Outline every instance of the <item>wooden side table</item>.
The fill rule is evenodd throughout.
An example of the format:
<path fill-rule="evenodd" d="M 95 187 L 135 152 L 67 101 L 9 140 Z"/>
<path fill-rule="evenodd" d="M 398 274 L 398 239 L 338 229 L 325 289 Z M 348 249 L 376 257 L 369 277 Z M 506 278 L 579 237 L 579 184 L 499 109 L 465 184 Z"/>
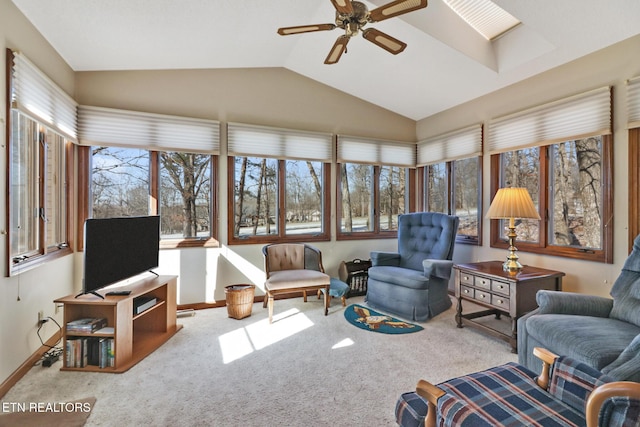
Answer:
<path fill-rule="evenodd" d="M 465 325 L 472 326 L 503 340 L 511 345 L 513 353 L 517 353 L 517 320 L 526 313 L 537 308 L 536 297 L 537 290 L 562 290 L 562 277 L 566 274 L 558 271 L 526 266 L 516 275 L 503 271 L 501 261 L 489 261 L 485 262 L 455 265 L 455 296 L 457 300 L 457 309 L 456 317 L 457 327 L 461 328 Z M 505 314 L 511 317 L 511 335 L 507 334 L 473 320 L 490 314 L 500 318 L 501 314 Z M 462 300 L 471 301 L 476 304 L 488 309 L 463 315 Z"/>

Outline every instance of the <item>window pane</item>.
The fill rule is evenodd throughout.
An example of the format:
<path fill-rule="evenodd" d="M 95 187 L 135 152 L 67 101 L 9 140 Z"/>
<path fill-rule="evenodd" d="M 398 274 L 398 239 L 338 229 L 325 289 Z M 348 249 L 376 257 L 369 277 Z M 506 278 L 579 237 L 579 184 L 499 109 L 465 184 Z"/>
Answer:
<path fill-rule="evenodd" d="M 405 197 L 406 181 L 407 169 L 402 167 L 380 166 L 379 192 L 380 196 L 380 230 L 397 230 L 398 226 L 398 215 L 406 212 Z"/>
<path fill-rule="evenodd" d="M 38 180 L 33 178 L 39 176 L 38 159 L 38 141 L 39 135 L 37 123 L 14 110 L 12 114 L 12 127 L 11 174 L 10 178 L 11 190 L 11 209 L 10 214 L 11 252 L 12 257 L 29 254 L 38 251 L 39 234 L 38 219 L 39 197 Z"/>
<path fill-rule="evenodd" d="M 459 216 L 459 222 L 458 235 L 473 237 L 478 237 L 478 206 L 479 182 L 478 178 L 479 174 L 479 157 L 467 158 L 469 159 L 456 160 L 453 164 L 454 170 L 453 174 L 455 189 L 454 215 Z"/>
<path fill-rule="evenodd" d="M 523 187 L 527 189 L 532 198 L 534 204 L 539 210 L 539 165 L 540 147 L 534 147 L 505 153 L 502 154 L 502 171 L 501 175 L 502 179 L 501 187 Z M 539 242 L 539 227 L 540 221 L 536 220 L 516 220 L 516 228 L 517 240 L 528 242 Z M 507 239 L 507 231 L 508 221 L 501 220 L 501 234 L 502 238 Z"/>
<path fill-rule="evenodd" d="M 323 163 L 316 161 L 303 161 L 285 160 L 285 166 L 286 172 L 285 193 L 286 219 L 285 234 L 322 233 L 323 229 L 323 199 L 322 176 Z"/>
<path fill-rule="evenodd" d="M 448 214 L 447 201 L 447 171 L 446 164 L 444 162 L 427 166 L 426 183 L 427 192 L 426 196 L 427 203 L 426 210 L 430 212 L 436 212 Z"/>
<path fill-rule="evenodd" d="M 134 149 L 128 149 L 113 147 L 93 147 L 91 160 L 92 173 L 91 182 L 92 204 L 92 218 L 100 218 L 149 215 L 149 154 L 146 150 Z"/>
<path fill-rule="evenodd" d="M 373 194 L 372 190 L 373 180 L 373 166 L 369 165 L 364 165 L 348 163 L 341 165 L 341 185 L 342 207 L 341 232 L 368 232 L 373 231 Z"/>
<path fill-rule="evenodd" d="M 277 234 L 277 171 L 278 161 L 273 159 L 250 157 L 235 157 L 234 172 L 234 233 L 235 237 Z"/>
<path fill-rule="evenodd" d="M 593 249 L 602 249 L 602 138 L 600 136 L 561 143 L 551 147 L 552 160 L 550 205 L 553 211 L 549 237 L 551 244 L 561 246 L 583 247 Z"/>
<path fill-rule="evenodd" d="M 161 239 L 205 238 L 210 236 L 211 155 L 200 154 L 164 152 L 159 154 L 160 164 L 160 181 L 159 206 L 161 217 Z"/>
<path fill-rule="evenodd" d="M 46 139 L 47 143 L 45 147 L 46 167 L 45 191 L 46 247 L 54 247 L 66 242 L 66 208 L 67 204 L 66 197 L 66 174 L 65 141 L 63 137 L 51 131 L 47 131 Z"/>

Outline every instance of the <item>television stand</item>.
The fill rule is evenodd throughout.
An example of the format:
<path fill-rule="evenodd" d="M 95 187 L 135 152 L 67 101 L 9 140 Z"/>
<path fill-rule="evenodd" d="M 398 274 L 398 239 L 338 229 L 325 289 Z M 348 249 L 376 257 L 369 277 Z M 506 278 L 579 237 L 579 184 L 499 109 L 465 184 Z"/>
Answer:
<path fill-rule="evenodd" d="M 72 371 L 121 373 L 125 372 L 157 349 L 179 331 L 183 326 L 176 323 L 177 313 L 177 276 L 160 276 L 143 279 L 124 287 L 132 292 L 126 296 L 107 296 L 98 298 L 93 294 L 71 295 L 54 300 L 55 304 L 62 304 L 64 308 L 62 333 L 63 337 L 63 366 L 61 370 Z M 80 356 L 74 360 L 81 359 L 79 363 L 69 364 L 72 359 L 70 350 L 79 345 L 83 348 L 90 348 L 94 343 L 110 340 L 112 351 L 112 366 L 99 366 Z M 66 323 L 83 318 L 107 318 L 107 330 L 91 332 L 66 332 Z M 156 304 L 139 314 L 134 314 L 134 298 L 149 297 L 156 299 Z M 76 348 L 74 355 L 83 354 Z"/>

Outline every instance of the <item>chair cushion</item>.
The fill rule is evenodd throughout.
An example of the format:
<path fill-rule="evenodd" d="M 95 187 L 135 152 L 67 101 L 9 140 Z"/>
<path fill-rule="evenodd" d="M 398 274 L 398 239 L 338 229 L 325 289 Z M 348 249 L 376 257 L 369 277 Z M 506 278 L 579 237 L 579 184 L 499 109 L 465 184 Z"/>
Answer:
<path fill-rule="evenodd" d="M 424 425 L 426 415 L 428 411 L 427 402 L 415 392 L 408 392 L 401 395 L 397 401 L 395 410 L 396 420 L 397 424 L 402 427 L 423 427 Z"/>
<path fill-rule="evenodd" d="M 382 282 L 401 286 L 409 288 L 420 289 L 427 289 L 429 284 L 429 278 L 423 275 L 422 270 L 418 271 L 401 267 L 383 266 L 369 267 L 368 274 L 369 278 Z"/>
<path fill-rule="evenodd" d="M 543 347 L 551 349 L 554 353 L 572 357 L 593 367 L 600 370 L 614 361 L 640 332 L 640 328 L 631 324 L 616 319 L 587 316 L 555 314 L 532 315 L 526 322 L 526 328 L 529 335 Z"/>
<path fill-rule="evenodd" d="M 443 422 L 439 425 L 458 426 L 534 425 L 555 426 L 583 426 L 585 422 L 584 415 L 555 398 L 535 383 L 536 374 L 525 367 L 512 362 L 480 372 L 453 379 L 437 385 L 448 394 L 438 399 L 438 412 Z"/>
<path fill-rule="evenodd" d="M 283 290 L 326 285 L 330 284 L 330 278 L 327 274 L 314 270 L 303 270 L 285 270 L 272 272 L 265 283 L 268 290 L 273 291 Z"/>
<path fill-rule="evenodd" d="M 580 412 L 584 412 L 586 405 L 586 401 L 593 389 L 605 383 L 613 381 L 614 380 L 601 372 L 586 364 L 565 356 L 561 356 L 554 362 L 550 385 L 549 386 L 549 392 L 558 399 Z"/>
<path fill-rule="evenodd" d="M 400 215 L 398 222 L 398 251 L 401 256 L 400 267 L 422 271 L 422 260 L 427 259 L 440 259 L 451 260 L 459 221 L 458 217 L 446 215 L 441 213 L 425 212 Z"/>

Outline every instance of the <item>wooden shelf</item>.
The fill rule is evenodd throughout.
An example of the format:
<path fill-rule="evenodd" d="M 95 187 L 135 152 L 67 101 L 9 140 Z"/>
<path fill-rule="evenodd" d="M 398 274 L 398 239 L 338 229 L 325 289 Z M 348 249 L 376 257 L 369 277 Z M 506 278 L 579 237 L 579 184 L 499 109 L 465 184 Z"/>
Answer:
<path fill-rule="evenodd" d="M 117 373 L 125 372 L 167 341 L 183 327 L 176 324 L 177 304 L 176 300 L 177 276 L 161 276 L 141 280 L 123 288 L 132 292 L 126 296 L 107 296 L 103 299 L 91 294 L 87 294 L 76 297 L 72 295 L 53 301 L 64 306 L 64 325 L 73 320 L 81 318 L 107 318 L 107 326 L 114 329 L 113 333 L 98 333 L 67 332 L 63 326 L 63 365 L 62 370 L 75 371 Z M 66 361 L 67 337 L 81 337 L 112 338 L 114 347 L 114 366 L 102 368 L 94 365 L 87 365 L 83 367 L 64 367 Z M 141 313 L 134 315 L 134 299 L 142 296 L 156 298 L 157 303 Z"/>

